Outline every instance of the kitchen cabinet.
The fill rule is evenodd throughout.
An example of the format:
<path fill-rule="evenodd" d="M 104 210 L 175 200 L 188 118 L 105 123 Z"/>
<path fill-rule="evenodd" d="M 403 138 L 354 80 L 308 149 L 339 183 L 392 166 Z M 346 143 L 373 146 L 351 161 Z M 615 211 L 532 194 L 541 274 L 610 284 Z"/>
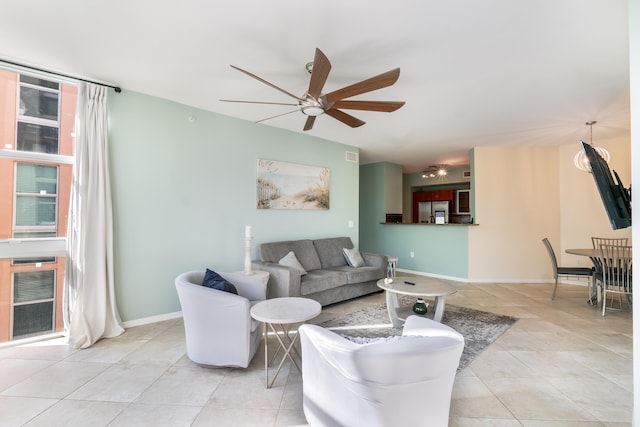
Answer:
<path fill-rule="evenodd" d="M 456 190 L 456 213 L 466 215 L 470 214 L 470 190 Z"/>
<path fill-rule="evenodd" d="M 420 202 L 427 201 L 454 201 L 454 190 L 435 190 L 433 191 L 418 191 L 413 193 L 414 201 L 418 198 Z"/>

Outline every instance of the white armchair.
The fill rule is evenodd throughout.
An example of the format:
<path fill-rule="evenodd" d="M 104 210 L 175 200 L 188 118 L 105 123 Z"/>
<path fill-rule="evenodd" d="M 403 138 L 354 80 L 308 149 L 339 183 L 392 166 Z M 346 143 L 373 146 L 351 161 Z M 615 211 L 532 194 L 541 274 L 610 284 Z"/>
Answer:
<path fill-rule="evenodd" d="M 302 350 L 303 410 L 310 426 L 441 426 L 446 427 L 448 423 L 451 395 L 455 376 L 464 345 L 464 337 L 447 326 L 423 317 L 409 316 L 405 323 L 402 336 L 363 344 L 353 342 L 317 325 L 305 324 L 299 328 Z"/>
<path fill-rule="evenodd" d="M 238 295 L 202 286 L 205 271 L 193 271 L 181 274 L 174 280 L 181 305 L 185 331 L 187 355 L 195 363 L 207 366 L 229 366 L 246 368 L 249 364 L 256 352 L 262 337 L 262 323 L 252 319 L 250 315 L 250 306 L 266 298 L 266 283 L 259 278 L 236 273 L 218 273 L 237 288 Z"/>

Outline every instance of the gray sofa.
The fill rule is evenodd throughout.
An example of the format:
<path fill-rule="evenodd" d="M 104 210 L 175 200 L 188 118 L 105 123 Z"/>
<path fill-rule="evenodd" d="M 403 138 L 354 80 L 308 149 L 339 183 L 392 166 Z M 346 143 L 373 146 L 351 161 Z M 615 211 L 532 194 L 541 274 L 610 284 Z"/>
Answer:
<path fill-rule="evenodd" d="M 353 243 L 349 237 L 313 239 L 264 243 L 259 248 L 260 260 L 252 263 L 252 269 L 270 272 L 267 290 L 267 298 L 294 296 L 300 296 L 314 299 L 324 306 L 380 291 L 375 283 L 386 276 L 387 256 L 367 253 L 361 253 L 366 265 L 361 267 L 351 267 L 347 262 L 342 250 L 344 248 L 353 249 Z M 293 252 L 307 274 L 301 274 L 301 270 L 277 264 L 289 251 Z"/>

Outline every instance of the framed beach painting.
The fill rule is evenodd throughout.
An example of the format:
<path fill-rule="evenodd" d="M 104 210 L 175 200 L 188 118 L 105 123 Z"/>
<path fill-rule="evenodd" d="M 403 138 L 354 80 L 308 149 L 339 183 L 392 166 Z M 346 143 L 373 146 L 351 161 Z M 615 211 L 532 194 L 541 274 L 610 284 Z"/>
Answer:
<path fill-rule="evenodd" d="M 330 168 L 310 166 L 262 159 L 257 159 L 257 209 L 287 209 L 310 210 L 328 210 L 330 197 L 329 190 Z"/>

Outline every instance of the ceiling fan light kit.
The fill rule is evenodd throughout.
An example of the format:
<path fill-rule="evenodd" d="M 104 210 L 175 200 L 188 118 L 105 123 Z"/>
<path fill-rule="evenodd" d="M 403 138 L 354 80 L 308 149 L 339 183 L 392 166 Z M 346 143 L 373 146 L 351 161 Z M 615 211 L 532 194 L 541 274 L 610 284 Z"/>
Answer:
<path fill-rule="evenodd" d="M 225 102 L 232 102 L 294 106 L 297 105 L 298 109 L 283 114 L 279 114 L 259 121 L 260 122 L 299 111 L 308 117 L 302 130 L 306 131 L 312 128 L 316 117 L 325 114 L 353 128 L 363 126 L 365 122 L 343 111 L 345 109 L 367 111 L 392 112 L 403 106 L 405 102 L 391 101 L 380 101 L 346 100 L 346 99 L 393 85 L 399 77 L 400 69 L 395 69 L 326 94 L 321 93 L 331 69 L 331 65 L 328 59 L 321 50 L 316 48 L 314 61 L 306 64 L 305 68 L 311 75 L 308 90 L 301 98 L 241 68 L 231 65 L 235 69 L 297 100 L 297 104 L 290 103 L 255 101 L 219 100 Z"/>
<path fill-rule="evenodd" d="M 444 178 L 447 174 L 449 165 L 442 164 L 440 165 L 432 165 L 424 169 L 421 177 L 425 179 L 434 178 Z"/>
<path fill-rule="evenodd" d="M 310 116 L 318 116 L 324 113 L 325 112 L 323 108 L 319 106 L 307 105 L 301 107 L 301 110 L 305 115 Z"/>
<path fill-rule="evenodd" d="M 302 113 L 308 116 L 317 116 L 325 113 L 326 107 L 326 100 L 323 99 L 317 100 L 310 96 L 309 94 L 305 94 L 303 100 L 299 101 L 299 105 Z"/>

